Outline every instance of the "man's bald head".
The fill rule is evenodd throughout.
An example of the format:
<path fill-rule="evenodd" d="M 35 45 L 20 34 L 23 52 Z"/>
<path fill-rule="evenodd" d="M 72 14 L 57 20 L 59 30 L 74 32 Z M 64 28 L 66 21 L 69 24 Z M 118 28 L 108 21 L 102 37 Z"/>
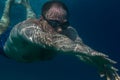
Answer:
<path fill-rule="evenodd" d="M 51 19 L 61 21 L 67 19 L 68 19 L 69 14 L 68 16 L 68 10 L 65 4 L 59 1 L 49 1 L 43 5 L 42 10 L 42 16 L 46 17 L 47 19 Z"/>

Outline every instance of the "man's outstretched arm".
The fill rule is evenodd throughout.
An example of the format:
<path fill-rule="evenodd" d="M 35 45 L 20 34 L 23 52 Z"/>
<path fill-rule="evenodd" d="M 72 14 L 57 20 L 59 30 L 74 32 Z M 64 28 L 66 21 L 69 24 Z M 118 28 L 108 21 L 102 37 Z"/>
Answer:
<path fill-rule="evenodd" d="M 118 71 L 117 69 L 112 66 L 112 65 L 116 63 L 116 62 L 108 58 L 108 56 L 100 52 L 96 51 L 83 43 L 82 39 L 80 38 L 77 32 L 73 27 L 69 27 L 68 29 L 70 33 L 68 35 L 73 38 L 70 38 L 74 40 L 71 40 L 75 42 L 70 44 L 69 42 L 69 38 L 66 42 L 65 39 L 66 38 L 63 38 L 63 42 L 59 42 L 57 43 L 61 43 L 59 44 L 63 43 L 64 46 L 65 45 L 67 41 L 68 42 L 67 44 L 69 45 L 66 45 L 66 47 L 69 46 L 71 47 L 71 51 L 73 47 L 74 51 L 72 52 L 76 52 L 77 50 L 78 54 L 74 55 L 77 56 L 80 60 L 93 65 L 97 67 L 99 71 L 100 76 L 106 78 L 108 80 L 120 80 L 120 78 L 116 71 Z M 76 46 L 72 46 L 71 44 L 76 44 Z M 64 48 L 65 50 L 65 47 L 63 46 Z"/>

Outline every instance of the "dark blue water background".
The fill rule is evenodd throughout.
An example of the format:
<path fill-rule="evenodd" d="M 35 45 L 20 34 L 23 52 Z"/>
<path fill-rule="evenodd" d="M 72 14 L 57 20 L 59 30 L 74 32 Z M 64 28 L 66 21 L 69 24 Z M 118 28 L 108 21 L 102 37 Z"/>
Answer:
<path fill-rule="evenodd" d="M 107 54 L 108 55 L 113 59 L 117 61 L 119 63 L 115 66 L 120 70 L 120 22 L 120 0 L 64 0 L 63 2 L 67 5 L 70 11 L 70 19 L 69 19 L 72 26 L 76 28 L 79 34 L 82 38 L 85 44 L 86 44 L 97 50 Z M 61 55 L 59 56 L 58 56 L 54 59 L 50 61 L 43 62 L 27 63 L 20 63 L 16 62 L 13 60 L 8 59 L 2 56 L 0 56 L 0 80 L 101 80 L 95 68 L 91 66 L 81 62 L 77 59 L 75 57 L 69 56 L 65 56 Z M 11 26 L 12 26 L 25 19 L 25 10 L 23 6 L 13 4 L 10 15 L 11 19 Z M 46 0 L 30 0 L 32 6 L 38 17 L 40 16 L 40 9 L 44 2 L 48 1 Z M 5 0 L 0 0 L 0 15 L 1 17 L 2 13 L 4 7 L 4 4 Z"/>

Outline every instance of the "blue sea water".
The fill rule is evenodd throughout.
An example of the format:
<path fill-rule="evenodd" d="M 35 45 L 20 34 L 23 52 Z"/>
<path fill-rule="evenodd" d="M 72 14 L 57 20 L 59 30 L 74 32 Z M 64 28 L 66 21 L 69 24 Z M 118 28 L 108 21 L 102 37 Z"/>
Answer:
<path fill-rule="evenodd" d="M 108 55 L 114 60 L 118 62 L 117 66 L 116 64 L 115 66 L 120 70 L 120 22 L 120 0 L 63 0 L 63 1 L 68 7 L 70 11 L 70 17 L 69 19 L 72 26 L 76 28 L 79 34 L 83 40 L 85 44 L 89 45 L 89 46 L 98 51 L 100 51 Z M 77 59 L 75 57 L 63 55 L 59 55 L 54 59 L 50 61 L 41 62 L 29 63 L 19 63 L 13 60 L 8 59 L 4 56 L 0 56 L 0 80 L 103 80 L 101 79 L 100 79 L 96 69 L 94 67 L 81 62 Z M 18 5 L 14 4 L 12 7 L 10 15 L 11 21 L 10 27 L 25 19 L 25 10 L 23 6 Z M 40 10 L 41 6 L 48 0 L 30 0 L 32 6 L 34 10 L 38 17 L 40 16 Z M 4 7 L 4 4 L 5 0 L 0 0 L 0 15 L 1 17 L 2 13 Z"/>

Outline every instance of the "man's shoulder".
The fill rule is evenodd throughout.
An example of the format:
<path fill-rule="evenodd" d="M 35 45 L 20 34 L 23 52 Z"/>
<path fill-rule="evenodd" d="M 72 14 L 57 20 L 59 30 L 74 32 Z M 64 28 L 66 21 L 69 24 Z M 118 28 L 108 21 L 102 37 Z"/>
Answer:
<path fill-rule="evenodd" d="M 37 19 L 27 19 L 29 20 L 25 20 L 21 22 L 20 22 L 17 24 L 16 24 L 14 28 L 18 29 L 22 30 L 21 29 L 34 26 L 34 27 L 37 26 L 35 27 L 40 26 L 39 20 Z"/>
<path fill-rule="evenodd" d="M 29 25 L 29 24 L 33 25 L 31 24 L 39 25 L 40 24 L 38 19 L 27 19 L 29 20 L 25 20 L 22 22 L 20 23 L 24 25 L 25 24 Z"/>

